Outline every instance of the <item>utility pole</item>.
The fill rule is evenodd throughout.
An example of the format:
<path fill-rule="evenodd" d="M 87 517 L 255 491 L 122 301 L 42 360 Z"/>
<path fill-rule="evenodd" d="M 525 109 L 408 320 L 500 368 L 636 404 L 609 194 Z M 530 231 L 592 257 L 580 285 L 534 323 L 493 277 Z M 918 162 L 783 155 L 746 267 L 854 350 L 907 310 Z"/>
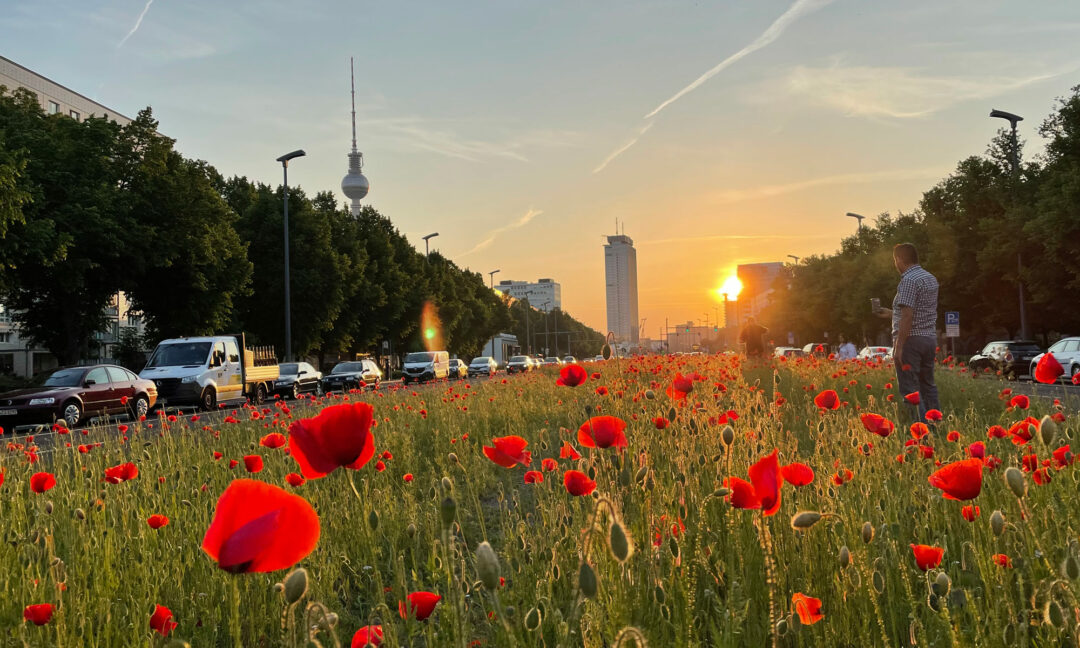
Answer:
<path fill-rule="evenodd" d="M 1009 121 L 1011 131 L 1010 136 L 1011 144 L 1010 157 L 1013 184 L 1011 191 L 1015 204 L 1015 185 L 1019 180 L 1019 152 L 1017 134 L 1017 123 L 1023 120 L 1021 116 L 995 109 L 989 115 L 993 118 L 1001 118 Z M 1023 285 L 1021 276 L 1022 268 L 1022 252 L 1018 249 L 1017 256 L 1017 274 L 1020 323 L 1020 329 L 1019 338 L 1026 340 L 1028 335 L 1027 321 Z"/>

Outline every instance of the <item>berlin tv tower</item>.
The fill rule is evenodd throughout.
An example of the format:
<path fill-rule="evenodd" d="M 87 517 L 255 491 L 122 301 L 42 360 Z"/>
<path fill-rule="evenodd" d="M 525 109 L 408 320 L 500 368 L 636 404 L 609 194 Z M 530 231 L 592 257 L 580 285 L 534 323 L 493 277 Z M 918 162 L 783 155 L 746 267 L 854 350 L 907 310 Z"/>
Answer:
<path fill-rule="evenodd" d="M 348 173 L 342 180 L 342 191 L 351 201 L 350 212 L 355 218 L 360 212 L 360 202 L 369 192 L 369 183 L 366 177 L 362 174 L 363 156 L 357 149 L 356 138 L 355 103 L 355 86 L 353 68 L 353 60 L 350 56 L 350 70 L 352 105 L 352 146 L 351 151 L 348 155 L 349 163 Z"/>

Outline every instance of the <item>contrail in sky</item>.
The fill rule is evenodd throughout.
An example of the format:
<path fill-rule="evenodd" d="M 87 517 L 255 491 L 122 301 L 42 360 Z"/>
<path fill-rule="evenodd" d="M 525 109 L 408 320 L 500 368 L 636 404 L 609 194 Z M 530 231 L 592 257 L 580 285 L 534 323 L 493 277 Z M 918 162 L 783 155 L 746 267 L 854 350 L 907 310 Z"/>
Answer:
<path fill-rule="evenodd" d="M 622 146 L 613 152 L 598 165 L 591 173 L 598 173 L 604 169 L 610 162 L 637 143 L 641 136 L 645 134 L 652 126 L 654 122 L 649 122 L 642 128 L 638 130 L 637 134 L 630 139 Z"/>
<path fill-rule="evenodd" d="M 499 235 L 507 231 L 523 227 L 529 223 L 535 217 L 543 213 L 542 210 L 538 210 L 530 208 L 521 218 L 511 224 L 496 228 L 487 233 L 486 238 L 465 253 L 457 256 L 458 258 L 465 257 L 490 246 Z"/>
<path fill-rule="evenodd" d="M 121 48 L 127 41 L 130 37 L 136 33 L 154 0 L 148 0 L 142 11 L 139 15 L 135 24 L 131 29 L 117 45 L 117 49 Z"/>
<path fill-rule="evenodd" d="M 703 74 L 694 81 L 658 106 L 643 118 L 650 119 L 683 96 L 696 89 L 717 74 L 744 57 L 774 42 L 784 31 L 789 25 L 804 14 L 811 12 L 829 4 L 834 0 L 797 0 L 786 12 L 779 17 L 760 35 L 756 39 Z"/>

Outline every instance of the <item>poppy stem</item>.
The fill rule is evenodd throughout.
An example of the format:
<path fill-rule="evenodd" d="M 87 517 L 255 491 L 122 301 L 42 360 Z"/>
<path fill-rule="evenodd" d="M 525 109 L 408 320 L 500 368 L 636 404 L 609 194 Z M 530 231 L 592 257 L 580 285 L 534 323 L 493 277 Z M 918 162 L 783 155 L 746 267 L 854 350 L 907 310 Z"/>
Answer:
<path fill-rule="evenodd" d="M 231 605 L 230 632 L 234 646 L 244 646 L 240 622 L 240 596 L 238 580 L 238 575 L 234 574 L 230 579 L 231 583 Z"/>
<path fill-rule="evenodd" d="M 758 528 L 760 532 L 760 538 L 766 570 L 769 598 L 769 622 L 773 648 L 779 648 L 779 638 L 776 615 L 776 598 L 775 594 L 776 582 L 776 571 L 772 554 L 772 543 L 767 521 L 763 516 L 758 518 Z"/>

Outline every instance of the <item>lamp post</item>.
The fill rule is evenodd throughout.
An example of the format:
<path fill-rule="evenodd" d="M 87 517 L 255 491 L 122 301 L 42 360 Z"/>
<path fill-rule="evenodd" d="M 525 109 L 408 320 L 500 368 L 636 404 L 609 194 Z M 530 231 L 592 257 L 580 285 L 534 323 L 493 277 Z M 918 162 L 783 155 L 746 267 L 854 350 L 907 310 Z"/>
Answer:
<path fill-rule="evenodd" d="M 799 263 L 801 257 L 789 254 L 787 257 L 793 259 L 796 265 Z"/>
<path fill-rule="evenodd" d="M 287 172 L 289 160 L 307 155 L 304 150 L 296 150 L 279 157 L 276 161 L 281 162 L 283 167 L 283 180 L 284 216 L 283 220 L 284 238 L 284 299 L 285 321 L 285 361 L 292 361 L 291 333 L 290 257 L 289 246 L 289 226 L 288 213 L 289 205 Z"/>
<path fill-rule="evenodd" d="M 1019 152 L 1017 136 L 1017 123 L 1024 119 L 1020 116 L 993 108 L 990 114 L 991 118 L 1001 118 L 1007 120 L 1010 124 L 1011 149 L 1010 154 L 1011 169 L 1014 183 L 1019 179 Z M 1022 269 L 1022 254 L 1018 249 L 1017 256 L 1017 275 L 1020 321 L 1020 339 L 1027 339 L 1028 335 L 1023 285 L 1020 273 Z"/>
<path fill-rule="evenodd" d="M 439 232 L 435 232 L 422 237 L 425 243 L 425 256 L 429 256 L 429 239 L 439 236 Z"/>
<path fill-rule="evenodd" d="M 862 215 L 850 212 L 844 214 L 848 217 L 851 217 L 857 219 L 858 223 L 857 227 L 857 231 L 861 231 L 862 225 L 862 220 L 865 218 Z"/>
<path fill-rule="evenodd" d="M 502 270 L 498 269 L 497 269 L 495 270 L 487 272 L 489 275 L 490 287 L 493 291 L 493 278 L 494 274 L 498 273 Z"/>

